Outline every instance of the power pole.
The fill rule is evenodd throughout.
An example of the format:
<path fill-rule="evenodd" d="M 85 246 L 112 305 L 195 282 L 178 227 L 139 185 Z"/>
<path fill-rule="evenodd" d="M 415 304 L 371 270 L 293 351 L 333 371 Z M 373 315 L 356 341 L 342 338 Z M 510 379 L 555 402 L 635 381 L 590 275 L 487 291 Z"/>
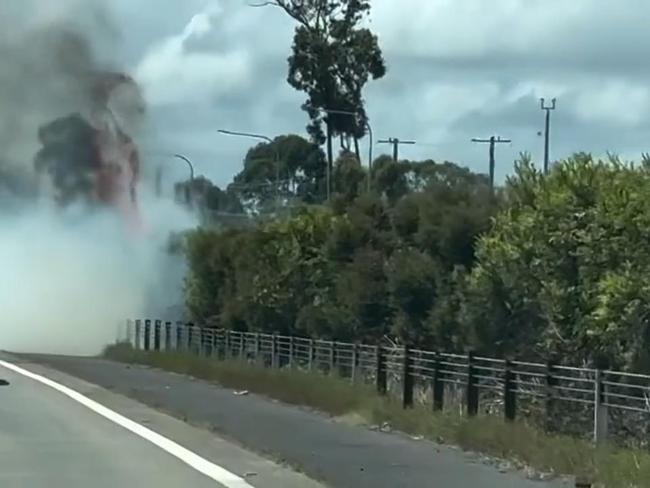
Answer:
<path fill-rule="evenodd" d="M 550 112 L 556 108 L 556 98 L 551 99 L 551 105 L 545 105 L 545 98 L 540 98 L 541 105 L 541 109 L 546 112 L 545 117 L 545 134 L 544 157 L 544 174 L 548 174 L 549 164 L 549 146 L 550 124 Z"/>
<path fill-rule="evenodd" d="M 489 143 L 489 173 L 490 187 L 493 191 L 494 188 L 495 162 L 495 145 L 498 143 L 508 143 L 513 142 L 509 139 L 502 139 L 499 135 L 499 137 L 492 136 L 488 139 L 473 138 L 471 142 L 480 143 Z"/>
<path fill-rule="evenodd" d="M 386 140 L 379 140 L 378 143 L 387 144 L 391 144 L 393 147 L 393 159 L 396 163 L 398 161 L 399 149 L 399 145 L 404 144 L 412 145 L 417 143 L 414 141 L 403 141 L 397 138 L 390 138 Z"/>

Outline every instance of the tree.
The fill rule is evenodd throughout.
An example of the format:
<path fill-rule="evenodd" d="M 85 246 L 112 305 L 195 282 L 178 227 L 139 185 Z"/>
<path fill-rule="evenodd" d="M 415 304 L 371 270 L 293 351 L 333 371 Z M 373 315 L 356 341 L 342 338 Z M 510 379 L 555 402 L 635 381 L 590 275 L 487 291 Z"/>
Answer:
<path fill-rule="evenodd" d="M 334 166 L 333 181 L 337 194 L 341 196 L 345 206 L 348 206 L 356 197 L 360 195 L 367 179 L 367 172 L 361 165 L 359 161 L 354 154 L 344 151 L 337 159 Z"/>
<path fill-rule="evenodd" d="M 594 160 L 589 154 L 577 154 L 567 160 L 556 164 L 548 175 L 544 175 L 526 160 L 518 163 L 515 176 L 509 180 L 506 189 L 508 209 L 498 215 L 491 230 L 479 240 L 477 251 L 478 264 L 471 273 L 465 310 L 479 345 L 529 357 L 546 357 L 554 355 L 599 366 L 614 368 L 645 369 L 649 368 L 650 284 L 650 252 L 647 245 L 650 233 L 650 172 L 644 167 L 636 169 L 616 161 Z"/>
<path fill-rule="evenodd" d="M 185 201 L 186 196 L 190 199 L 188 203 L 198 210 L 204 223 L 212 225 L 222 223 L 225 221 L 231 221 L 230 217 L 239 216 L 246 217 L 242 203 L 239 199 L 237 194 L 229 190 L 224 191 L 214 184 L 204 176 L 199 176 L 191 180 L 182 182 L 175 184 L 175 192 L 179 201 Z"/>
<path fill-rule="evenodd" d="M 274 0 L 261 5 L 274 5 L 282 9 L 297 22 L 289 64 L 288 82 L 292 87 L 307 94 L 307 99 L 303 106 L 311 121 L 306 129 L 316 144 L 327 142 L 328 165 L 333 166 L 332 139 L 340 135 L 354 138 L 356 154 L 359 160 L 357 140 L 365 134 L 367 119 L 362 91 L 369 79 L 379 79 L 385 75 L 386 69 L 377 37 L 368 29 L 359 26 L 370 10 L 370 0 Z M 354 112 L 357 117 L 341 114 L 323 113 L 328 109 L 333 109 Z M 326 133 L 321 129 L 324 121 L 326 125 Z"/>
<path fill-rule="evenodd" d="M 306 203 L 321 203 L 325 198 L 325 158 L 321 149 L 315 144 L 297 135 L 290 134 L 276 137 L 272 143 L 261 143 L 248 150 L 242 171 L 236 175 L 229 189 L 237 194 L 260 214 L 274 206 L 278 197 L 284 201 L 296 199 Z"/>

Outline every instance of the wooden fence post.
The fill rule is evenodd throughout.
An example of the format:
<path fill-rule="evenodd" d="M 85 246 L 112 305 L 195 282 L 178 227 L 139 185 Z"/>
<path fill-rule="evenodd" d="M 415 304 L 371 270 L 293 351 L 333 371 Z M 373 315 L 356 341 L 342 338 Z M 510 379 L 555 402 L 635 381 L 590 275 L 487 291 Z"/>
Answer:
<path fill-rule="evenodd" d="M 512 364 L 510 360 L 506 359 L 504 363 L 504 379 L 503 377 L 504 385 L 503 395 L 504 403 L 504 415 L 506 421 L 514 421 L 516 416 L 516 397 L 515 388 L 516 390 L 515 374 L 512 369 Z"/>
<path fill-rule="evenodd" d="M 386 358 L 384 349 L 380 346 L 376 346 L 376 386 L 377 392 L 381 395 L 385 395 L 387 392 L 387 379 L 386 362 Z"/>
<path fill-rule="evenodd" d="M 136 350 L 139 350 L 141 346 L 142 324 L 142 323 L 141 319 L 136 319 L 135 322 L 135 330 L 134 335 L 135 333 L 134 342 L 134 346 Z"/>
<path fill-rule="evenodd" d="M 606 403 L 606 396 L 605 386 L 603 383 L 603 373 L 601 369 L 595 370 L 594 387 L 594 442 L 597 444 L 602 444 L 606 442 L 608 434 L 608 409 Z"/>
<path fill-rule="evenodd" d="M 402 383 L 403 388 L 402 401 L 402 405 L 404 409 L 413 408 L 414 378 L 412 374 L 412 370 L 411 351 L 409 346 L 405 345 L 403 349 Z"/>
<path fill-rule="evenodd" d="M 442 372 L 441 357 L 439 352 L 435 352 L 435 356 L 432 379 L 432 403 L 434 411 L 442 411 L 444 403 L 444 383 L 442 380 L 443 373 Z"/>
<path fill-rule="evenodd" d="M 479 400 L 478 389 L 476 382 L 474 367 L 474 352 L 470 350 L 467 354 L 467 365 L 466 388 L 466 392 L 467 412 L 468 416 L 475 416 L 478 412 Z"/>
<path fill-rule="evenodd" d="M 329 369 L 328 374 L 333 375 L 335 370 L 336 364 L 336 348 L 335 343 L 334 341 L 330 341 L 329 348 Z"/>
<path fill-rule="evenodd" d="M 161 341 L 161 335 L 162 321 L 160 320 L 155 320 L 154 325 L 154 350 L 156 351 L 160 351 Z"/>
<path fill-rule="evenodd" d="M 144 348 L 145 352 L 150 350 L 151 330 L 151 320 L 147 319 L 145 320 L 144 335 Z"/>

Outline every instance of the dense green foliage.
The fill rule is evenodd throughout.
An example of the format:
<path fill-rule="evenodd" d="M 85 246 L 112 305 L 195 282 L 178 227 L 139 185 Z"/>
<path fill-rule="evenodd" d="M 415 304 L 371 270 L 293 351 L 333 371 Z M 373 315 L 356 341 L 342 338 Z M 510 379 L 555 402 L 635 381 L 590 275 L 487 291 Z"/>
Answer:
<path fill-rule="evenodd" d="M 579 154 L 558 164 L 544 177 L 525 157 L 517 164 L 515 173 L 495 196 L 490 192 L 486 178 L 449 163 L 393 161 L 383 157 L 376 160 L 371 193 L 365 192 L 365 172 L 357 165 L 360 178 L 341 178 L 349 186 L 333 198 L 330 206 L 299 207 L 290 218 L 265 221 L 251 228 L 225 231 L 196 230 L 186 241 L 191 273 L 187 282 L 187 303 L 193 320 L 232 328 L 302 334 L 346 340 L 378 341 L 386 338 L 421 346 L 460 350 L 471 346 L 485 353 L 542 359 L 553 356 L 569 361 L 633 369 L 649 369 L 650 250 L 650 173 L 645 165 L 636 168 L 616 161 L 594 161 L 589 155 Z M 349 164 L 344 153 L 336 164 L 342 168 Z"/>
<path fill-rule="evenodd" d="M 485 178 L 451 164 L 438 165 L 430 161 L 421 163 L 385 161 L 379 165 L 374 184 L 380 192 L 364 193 L 365 176 L 362 172 L 357 184 L 336 195 L 331 207 L 304 207 L 296 209 L 292 218 L 262 222 L 255 227 L 222 232 L 203 229 L 195 231 L 186 241 L 191 273 L 187 286 L 188 307 L 194 320 L 231 328 L 306 334 L 345 339 L 378 340 L 387 335 L 418 344 L 436 343 L 447 348 L 461 343 L 460 333 L 451 326 L 459 304 L 455 293 L 464 281 L 462 270 L 471 268 L 474 258 L 474 240 L 488 228 L 496 207 L 496 200 L 489 191 Z M 345 153 L 336 165 L 341 168 L 350 163 Z M 404 176 L 389 180 L 386 173 Z"/>
<path fill-rule="evenodd" d="M 477 328 L 479 344 L 492 344 L 504 353 L 542 356 L 553 354 L 576 361 L 596 362 L 604 366 L 649 369 L 650 331 L 648 324 L 650 305 L 650 247 L 650 173 L 645 167 L 635 168 L 616 161 L 593 161 L 589 155 L 579 154 L 556 165 L 548 177 L 544 177 L 525 160 L 520 163 L 508 186 L 508 206 L 496 219 L 491 231 L 481 239 L 477 247 L 478 264 L 474 268 L 468 287 L 467 306 L 470 321 L 481 321 L 484 326 Z"/>

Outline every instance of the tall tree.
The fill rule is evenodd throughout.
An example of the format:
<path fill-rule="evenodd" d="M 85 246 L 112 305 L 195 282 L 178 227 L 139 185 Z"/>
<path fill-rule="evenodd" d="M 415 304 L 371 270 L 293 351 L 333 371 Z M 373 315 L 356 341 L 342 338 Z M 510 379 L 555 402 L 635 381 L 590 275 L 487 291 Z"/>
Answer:
<path fill-rule="evenodd" d="M 386 68 L 377 37 L 367 28 L 361 27 L 361 23 L 370 12 L 370 0 L 273 0 L 259 5 L 273 5 L 282 9 L 297 22 L 289 64 L 288 82 L 294 88 L 307 94 L 307 99 L 302 108 L 308 113 L 310 120 L 307 130 L 315 143 L 327 142 L 328 163 L 331 170 L 333 165 L 332 141 L 335 136 L 354 137 L 356 150 L 356 141 L 364 135 L 367 119 L 362 91 L 369 79 L 379 79 L 385 75 Z M 354 112 L 357 116 L 323 112 L 327 109 Z M 324 133 L 323 122 L 327 128 Z"/>

